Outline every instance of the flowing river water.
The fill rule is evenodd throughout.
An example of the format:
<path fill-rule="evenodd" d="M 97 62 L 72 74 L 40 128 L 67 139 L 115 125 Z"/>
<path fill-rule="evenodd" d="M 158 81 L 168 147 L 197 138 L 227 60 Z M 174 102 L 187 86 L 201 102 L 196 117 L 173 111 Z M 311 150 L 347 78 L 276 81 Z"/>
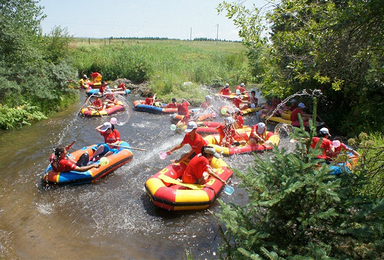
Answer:
<path fill-rule="evenodd" d="M 159 152 L 167 150 L 182 141 L 183 136 L 170 130 L 171 121 L 169 115 L 157 115 L 141 112 L 131 111 L 129 122 L 121 126 L 117 126 L 122 138 L 134 147 L 146 148 L 146 151 L 133 151 L 134 157 L 132 161 L 93 184 L 46 189 L 41 186 L 41 177 L 49 162 L 48 157 L 59 140 L 66 144 L 76 140 L 72 151 L 91 144 L 102 142 L 103 138 L 93 129 L 111 118 L 85 118 L 77 115 L 86 95 L 82 93 L 79 103 L 58 114 L 54 117 L 17 130 L 0 133 L 0 175 L 2 180 L 0 187 L 0 259 L 187 259 L 185 251 L 190 251 L 194 259 L 211 259 L 218 258 L 217 249 L 221 242 L 220 233 L 215 219 L 209 211 L 169 212 L 155 207 L 145 192 L 144 184 L 147 179 L 170 163 L 169 160 L 178 158 L 183 151 L 190 149 L 187 145 L 164 160 L 159 159 Z M 236 191 L 230 196 L 223 193 L 218 197 L 225 202 L 246 203 L 248 194 L 238 186 L 238 180 L 234 176 L 231 182 Z M 255 158 L 250 154 L 223 158 L 231 167 L 245 171 Z M 246 125 L 257 123 L 256 115 L 244 116 Z M 217 200 L 210 209 L 214 214 L 220 211 Z M 139 97 L 129 96 L 127 100 L 129 104 Z"/>

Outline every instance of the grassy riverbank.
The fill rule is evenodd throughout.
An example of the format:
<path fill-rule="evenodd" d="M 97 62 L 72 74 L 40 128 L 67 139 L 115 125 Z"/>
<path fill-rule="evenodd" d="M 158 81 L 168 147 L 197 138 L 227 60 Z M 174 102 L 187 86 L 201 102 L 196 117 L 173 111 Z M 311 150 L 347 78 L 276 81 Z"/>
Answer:
<path fill-rule="evenodd" d="M 75 67 L 79 70 L 79 75 L 86 74 L 96 71 L 102 74 L 104 79 L 108 81 L 120 78 L 126 78 L 136 83 L 148 82 L 149 88 L 163 98 L 169 99 L 173 96 L 180 97 L 185 97 L 191 100 L 200 99 L 205 95 L 200 86 L 205 85 L 213 87 L 218 87 L 228 83 L 232 86 L 244 82 L 252 81 L 249 71 L 246 49 L 240 42 L 189 41 L 173 40 L 110 39 L 74 39 L 70 44 L 72 50 L 71 54 Z M 184 82 L 192 82 L 187 84 Z"/>

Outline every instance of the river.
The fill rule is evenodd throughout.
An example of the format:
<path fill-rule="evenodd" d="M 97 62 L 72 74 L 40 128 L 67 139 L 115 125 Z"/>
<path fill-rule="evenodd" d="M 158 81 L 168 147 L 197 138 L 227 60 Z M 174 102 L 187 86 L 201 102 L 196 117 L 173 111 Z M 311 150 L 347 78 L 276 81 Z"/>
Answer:
<path fill-rule="evenodd" d="M 221 242 L 220 234 L 216 221 L 209 211 L 169 212 L 155 207 L 145 192 L 144 185 L 146 179 L 169 164 L 169 160 L 178 158 L 182 151 L 176 151 L 164 161 L 159 158 L 158 153 L 179 143 L 184 136 L 170 130 L 171 121 L 169 115 L 157 115 L 141 112 L 131 111 L 129 122 L 122 126 L 117 126 L 122 138 L 134 147 L 146 148 L 146 151 L 133 151 L 134 157 L 132 161 L 93 184 L 46 189 L 41 186 L 41 177 L 49 162 L 48 158 L 58 141 L 62 139 L 64 144 L 69 144 L 72 140 L 76 140 L 73 150 L 92 144 L 102 142 L 103 139 L 94 128 L 110 118 L 85 118 L 77 115 L 85 99 L 85 94 L 81 93 L 80 101 L 66 110 L 49 119 L 38 122 L 21 130 L 7 131 L 0 133 L 0 174 L 2 181 L 0 185 L 0 259 L 183 259 L 187 259 L 185 251 L 190 251 L 194 259 L 211 259 L 218 258 L 217 249 Z M 238 181 L 235 176 L 231 182 L 236 191 L 230 196 L 223 193 L 218 197 L 225 202 L 245 203 L 247 199 L 246 191 L 238 187 Z M 230 166 L 245 171 L 253 159 L 253 155 L 247 154 L 223 158 Z M 255 115 L 244 116 L 246 125 L 257 122 Z M 210 209 L 214 214 L 220 211 L 217 200 Z M 127 100 L 129 104 L 139 97 L 129 96 Z M 188 144 L 182 150 L 189 150 Z"/>

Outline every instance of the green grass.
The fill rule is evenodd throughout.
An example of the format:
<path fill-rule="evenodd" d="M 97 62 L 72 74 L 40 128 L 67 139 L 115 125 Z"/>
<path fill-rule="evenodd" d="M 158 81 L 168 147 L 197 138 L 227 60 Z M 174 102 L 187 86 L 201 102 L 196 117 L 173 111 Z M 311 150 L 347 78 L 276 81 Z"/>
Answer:
<path fill-rule="evenodd" d="M 151 90 L 167 100 L 173 96 L 178 97 L 184 97 L 192 101 L 196 99 L 200 100 L 206 95 L 201 90 L 200 85 L 207 85 L 213 87 L 220 87 L 227 83 L 233 86 L 237 85 L 241 82 L 251 81 L 245 47 L 239 42 L 188 41 L 174 40 L 108 39 L 101 40 L 75 39 L 71 44 L 74 64 L 78 69 L 80 74 L 89 74 L 95 71 L 100 72 L 105 80 L 114 80 L 118 78 L 127 78 L 136 83 L 148 82 Z M 184 82 L 192 82 L 192 85 L 184 86 Z"/>

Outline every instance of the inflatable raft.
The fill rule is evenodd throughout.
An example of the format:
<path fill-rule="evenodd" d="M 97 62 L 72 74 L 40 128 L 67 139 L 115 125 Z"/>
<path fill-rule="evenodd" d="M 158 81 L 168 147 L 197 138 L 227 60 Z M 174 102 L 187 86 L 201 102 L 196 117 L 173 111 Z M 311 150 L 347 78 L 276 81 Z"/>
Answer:
<path fill-rule="evenodd" d="M 359 157 L 351 152 L 345 152 L 347 153 L 342 152 L 338 157 L 334 159 L 334 162 L 331 162 L 329 167 L 330 169 L 330 174 L 334 175 L 338 175 L 342 173 L 342 172 L 351 173 L 352 170 L 356 165 L 358 161 Z M 346 146 L 350 149 L 353 149 L 348 146 Z"/>
<path fill-rule="evenodd" d="M 148 179 L 145 184 L 145 189 L 151 200 L 156 206 L 170 211 L 191 210 L 201 210 L 209 208 L 225 187 L 224 183 L 213 177 L 209 177 L 207 181 L 204 185 L 182 183 L 176 179 L 181 177 L 187 166 L 183 163 L 174 163 L 169 165 Z M 229 169 L 227 164 L 221 159 L 213 158 L 211 165 L 214 170 L 223 180 L 227 181 L 231 178 L 233 171 Z"/>
<path fill-rule="evenodd" d="M 237 97 L 237 94 L 236 93 L 232 93 L 228 95 L 224 95 L 219 93 L 216 93 L 215 96 L 223 99 L 229 99 L 231 100 Z M 243 100 L 248 100 L 249 98 L 249 94 L 247 93 L 245 93 L 241 95 Z"/>
<path fill-rule="evenodd" d="M 177 113 L 178 109 L 176 108 L 166 108 L 164 107 L 168 104 L 162 103 L 159 104 L 162 106 L 147 105 L 143 104 L 145 103 L 145 100 L 136 100 L 133 102 L 134 108 L 136 111 L 152 113 L 157 114 L 168 114 Z"/>
<path fill-rule="evenodd" d="M 99 93 L 99 89 L 94 89 L 90 88 L 86 90 L 86 94 L 89 96 L 94 95 L 98 95 Z M 117 91 L 112 88 L 112 93 L 122 95 L 128 95 L 131 91 L 128 89 L 124 90 L 126 91 L 118 90 Z"/>
<path fill-rule="evenodd" d="M 80 113 L 85 116 L 92 116 L 90 117 L 97 116 L 105 116 L 110 115 L 119 111 L 121 111 L 125 109 L 123 102 L 119 101 L 115 105 L 106 109 L 100 110 L 95 109 L 87 107 L 80 110 Z"/>
<path fill-rule="evenodd" d="M 235 108 L 234 106 L 232 107 L 226 106 L 222 106 L 220 109 L 221 116 L 222 115 L 226 115 L 228 113 L 233 113 L 235 112 Z M 257 106 L 257 107 L 243 109 L 239 110 L 241 111 L 243 115 L 250 114 L 258 111 L 261 110 L 261 107 Z"/>
<path fill-rule="evenodd" d="M 217 127 L 223 124 L 224 123 L 219 122 L 207 121 L 196 122 L 198 126 L 196 132 L 202 135 L 215 134 L 219 134 Z M 251 130 L 251 127 L 247 126 L 244 125 L 243 128 L 239 128 L 235 130 L 239 133 L 239 134 L 245 132 L 248 136 Z M 186 128 L 186 124 L 179 123 L 175 126 L 177 127 L 177 131 L 180 132 L 184 131 Z"/>
<path fill-rule="evenodd" d="M 212 111 L 202 114 L 199 113 L 200 109 L 201 108 L 197 108 L 189 110 L 189 112 L 191 119 L 189 120 L 193 120 L 197 122 L 198 122 L 206 120 L 209 120 L 216 117 L 216 114 Z M 179 121 L 184 119 L 184 115 L 176 114 L 174 114 L 170 116 L 173 123 L 177 124 Z"/>
<path fill-rule="evenodd" d="M 280 141 L 279 135 L 272 132 L 267 131 L 267 142 L 263 144 L 257 144 L 251 145 L 249 144 L 230 147 L 224 147 L 219 145 L 220 139 L 220 135 L 209 135 L 203 138 L 209 143 L 210 147 L 211 146 L 215 148 L 216 152 L 229 156 L 230 155 L 247 153 L 256 152 L 262 152 L 272 150 L 273 146 L 277 146 Z M 238 141 L 244 140 L 247 141 L 248 139 L 248 134 L 241 134 L 242 138 L 237 140 Z"/>
<path fill-rule="evenodd" d="M 106 157 L 109 162 L 107 165 L 97 168 L 93 168 L 85 172 L 69 171 L 71 172 L 57 172 L 52 169 L 50 164 L 46 169 L 42 179 L 43 183 L 47 185 L 76 185 L 83 184 L 92 183 L 103 177 L 132 160 L 133 156 L 131 150 L 124 148 L 119 147 L 117 152 L 113 154 Z M 83 153 L 88 152 L 89 156 L 93 155 L 97 148 L 97 145 L 91 145 L 83 148 L 72 153 L 67 155 L 74 160 L 77 161 Z M 131 146 L 126 142 L 121 141 L 119 145 L 126 147 Z M 90 164 L 94 163 L 97 164 L 101 161 L 95 162 L 90 162 Z"/>

